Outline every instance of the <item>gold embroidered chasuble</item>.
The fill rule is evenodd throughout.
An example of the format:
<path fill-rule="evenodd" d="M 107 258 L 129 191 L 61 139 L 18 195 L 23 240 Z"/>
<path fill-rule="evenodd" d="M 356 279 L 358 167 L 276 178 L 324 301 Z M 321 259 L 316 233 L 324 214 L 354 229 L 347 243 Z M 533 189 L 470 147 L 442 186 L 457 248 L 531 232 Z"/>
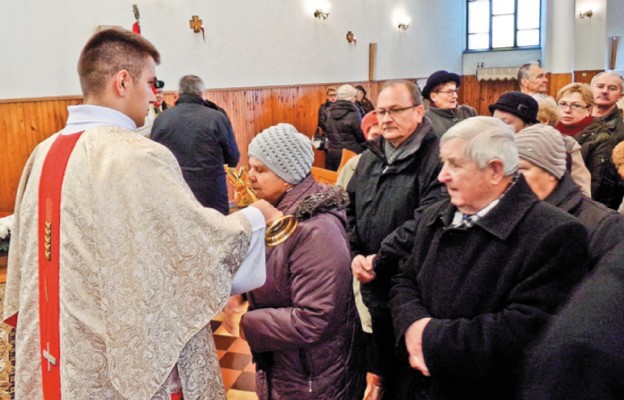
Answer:
<path fill-rule="evenodd" d="M 239 213 L 224 217 L 219 212 L 200 206 L 185 182 L 175 158 L 166 148 L 123 128 L 101 127 L 84 131 L 69 159 L 61 195 L 60 282 L 60 358 L 62 399 L 170 399 L 170 374 L 176 365 L 185 399 L 224 399 L 225 395 L 209 323 L 210 319 L 221 310 L 230 293 L 232 277 L 245 256 L 251 238 L 251 228 L 247 219 Z M 43 161 L 55 135 L 37 146 L 27 162 L 19 185 L 15 209 L 16 225 L 12 233 L 4 311 L 5 319 L 18 313 L 16 336 L 16 399 L 41 399 L 41 382 L 38 301 L 37 191 Z"/>

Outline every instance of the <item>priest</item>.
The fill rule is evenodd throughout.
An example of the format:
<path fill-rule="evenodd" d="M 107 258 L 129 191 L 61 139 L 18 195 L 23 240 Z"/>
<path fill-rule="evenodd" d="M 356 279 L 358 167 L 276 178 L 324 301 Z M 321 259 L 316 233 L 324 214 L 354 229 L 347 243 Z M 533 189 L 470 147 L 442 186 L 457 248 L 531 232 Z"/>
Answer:
<path fill-rule="evenodd" d="M 150 102 L 154 100 L 155 67 L 161 59 L 157 49 L 143 37 L 124 30 L 110 29 L 95 34 L 84 47 L 77 66 L 85 104 L 70 107 L 66 128 L 36 146 L 25 167 L 16 198 L 14 229 L 12 233 L 4 311 L 4 319 L 16 327 L 16 358 L 15 393 L 17 399 L 61 399 L 105 399 L 226 399 L 209 324 L 212 317 L 221 310 L 231 292 L 232 278 L 242 264 L 264 269 L 264 223 L 280 214 L 266 202 L 260 201 L 245 210 L 226 217 L 199 204 L 184 181 L 175 157 L 164 147 L 132 131 L 143 124 Z"/>

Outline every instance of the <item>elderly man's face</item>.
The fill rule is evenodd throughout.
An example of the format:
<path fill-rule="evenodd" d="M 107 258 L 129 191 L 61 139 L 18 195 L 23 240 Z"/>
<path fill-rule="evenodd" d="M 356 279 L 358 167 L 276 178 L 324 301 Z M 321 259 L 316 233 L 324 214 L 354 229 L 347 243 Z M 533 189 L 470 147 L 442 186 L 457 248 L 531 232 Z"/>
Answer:
<path fill-rule="evenodd" d="M 479 211 L 492 201 L 492 178 L 493 172 L 491 167 L 487 166 L 483 169 L 479 169 L 476 163 L 464 154 L 466 144 L 466 140 L 455 138 L 444 142 L 440 149 L 440 155 L 443 166 L 438 176 L 438 180 L 446 185 L 452 204 L 465 214 L 473 214 Z"/>
<path fill-rule="evenodd" d="M 608 109 L 614 106 L 616 102 L 620 100 L 624 94 L 621 91 L 622 80 L 621 78 L 609 75 L 602 75 L 595 80 L 592 88 L 595 104 L 597 106 L 603 108 Z"/>
<path fill-rule="evenodd" d="M 376 113 L 382 132 L 382 136 L 395 147 L 399 146 L 408 139 L 422 121 L 424 114 L 424 107 L 421 105 L 415 105 L 409 90 L 405 85 L 399 84 L 387 87 L 381 91 L 378 97 Z"/>
<path fill-rule="evenodd" d="M 528 78 L 523 79 L 525 86 L 527 92 L 532 94 L 535 93 L 546 93 L 548 80 L 546 76 L 546 72 L 540 67 L 536 65 L 531 65 L 527 71 L 529 76 Z"/>

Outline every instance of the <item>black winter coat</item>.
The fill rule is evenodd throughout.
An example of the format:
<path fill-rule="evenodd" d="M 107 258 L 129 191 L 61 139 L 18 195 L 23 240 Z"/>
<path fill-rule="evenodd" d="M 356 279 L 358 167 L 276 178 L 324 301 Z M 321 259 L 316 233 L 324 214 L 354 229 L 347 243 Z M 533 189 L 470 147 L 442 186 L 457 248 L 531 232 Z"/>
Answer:
<path fill-rule="evenodd" d="M 227 164 L 231 167 L 236 167 L 240 156 L 231 125 L 225 113 L 214 109 L 214 103 L 204 101 L 201 97 L 184 93 L 176 103 L 176 106 L 163 112 L 155 119 L 151 133 L 151 139 L 162 144 L 171 150 L 180 165 L 185 180 L 202 206 L 213 208 L 225 214 L 229 211 L 226 180 L 223 164 Z"/>
<path fill-rule="evenodd" d="M 431 128 L 431 122 L 426 117 L 408 140 L 401 145 L 409 147 L 403 158 L 389 164 L 384 152 L 384 139 L 380 136 L 370 144 L 369 150 L 363 153 L 347 190 L 350 200 L 347 211 L 352 256 L 360 254 L 365 256 L 378 253 L 383 239 L 404 223 L 414 218 L 417 209 L 434 203 L 447 195 L 444 187 L 437 179 L 441 166 L 439 155 L 439 140 Z M 383 270 L 375 270 L 377 276 L 372 282 L 362 285 L 362 292 L 365 302 L 369 307 L 380 308 L 387 308 L 387 304 L 390 280 L 396 271 L 397 265 L 391 265 Z M 419 137 L 423 138 L 418 148 L 414 141 Z"/>
<path fill-rule="evenodd" d="M 624 334 L 624 241 L 620 243 L 602 259 L 594 272 L 575 292 L 566 306 L 554 320 L 544 338 L 527 362 L 522 394 L 522 400 L 619 400 L 624 398 L 624 349 L 622 342 Z"/>
<path fill-rule="evenodd" d="M 336 170 L 340 162 L 342 154 L 342 149 L 345 148 L 358 154 L 363 152 L 366 148 L 366 140 L 360 128 L 362 115 L 358 107 L 353 102 L 346 100 L 338 100 L 331 104 L 328 110 L 329 111 L 327 120 L 325 121 L 326 133 L 328 139 L 326 164 L 328 169 Z"/>
<path fill-rule="evenodd" d="M 495 207 L 471 228 L 451 227 L 456 208 L 446 199 L 423 211 L 416 230 L 418 240 L 408 261 L 393 281 L 390 304 L 399 348 L 403 355 L 402 364 L 410 373 L 402 386 L 403 399 L 513 399 L 524 350 L 537 337 L 584 274 L 587 260 L 587 231 L 577 219 L 565 212 L 537 199 L 522 176 Z M 427 317 L 433 318 L 425 328 L 422 340 L 424 360 L 432 376 L 425 378 L 417 371 L 409 368 L 403 337 L 408 327 L 416 321 Z"/>
<path fill-rule="evenodd" d="M 589 237 L 589 268 L 592 270 L 601 258 L 624 240 L 624 218 L 614 210 L 608 208 L 602 204 L 595 201 L 583 195 L 578 187 L 572 180 L 569 174 L 566 173 L 555 189 L 544 201 L 545 201 L 579 218 L 588 231 Z"/>

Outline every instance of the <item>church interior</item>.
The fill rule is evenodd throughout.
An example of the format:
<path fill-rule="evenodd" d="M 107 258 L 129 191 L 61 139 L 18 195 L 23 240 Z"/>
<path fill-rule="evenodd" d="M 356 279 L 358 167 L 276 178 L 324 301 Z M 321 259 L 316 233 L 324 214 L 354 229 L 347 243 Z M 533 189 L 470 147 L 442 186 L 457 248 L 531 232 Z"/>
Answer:
<path fill-rule="evenodd" d="M 166 0 L 115 0 L 106 2 L 70 0 L 4 2 L 0 16 L 2 60 L 0 64 L 0 191 L 0 218 L 13 214 L 16 194 L 24 165 L 35 146 L 64 127 L 68 115 L 67 107 L 83 102 L 75 68 L 82 45 L 96 30 L 114 27 L 137 29 L 160 50 L 162 61 L 156 69 L 158 79 L 164 81 L 164 101 L 173 105 L 177 98 L 177 84 L 181 76 L 193 73 L 203 79 L 209 99 L 227 111 L 241 155 L 239 166 L 248 166 L 247 148 L 254 136 L 269 126 L 285 121 L 312 138 L 317 127 L 319 105 L 325 101 L 327 86 L 362 85 L 374 105 L 383 83 L 396 78 L 416 81 L 421 89 L 432 72 L 443 69 L 461 75 L 458 103 L 472 105 L 480 115 L 491 115 L 488 109 L 503 93 L 517 90 L 516 71 L 521 64 L 537 60 L 548 74 L 547 94 L 554 96 L 560 88 L 572 82 L 589 83 L 593 76 L 606 69 L 624 72 L 624 55 L 620 39 L 624 32 L 624 2 L 620 0 L 516 0 L 534 4 L 539 14 L 535 45 L 521 46 L 515 41 L 499 48 L 469 49 L 469 7 L 478 0 L 233 0 L 228 1 Z M 229 399 L 255 399 L 251 356 L 246 342 L 224 330 L 216 316 L 213 329 Z M 5 326 L 0 335 L 0 400 L 11 398 L 11 330 Z M 324 152 L 315 149 L 314 167 L 324 169 Z M 0 280 L 6 280 L 6 255 L 0 257 L 3 269 Z M 234 201 L 234 191 L 229 187 L 230 201 Z"/>

